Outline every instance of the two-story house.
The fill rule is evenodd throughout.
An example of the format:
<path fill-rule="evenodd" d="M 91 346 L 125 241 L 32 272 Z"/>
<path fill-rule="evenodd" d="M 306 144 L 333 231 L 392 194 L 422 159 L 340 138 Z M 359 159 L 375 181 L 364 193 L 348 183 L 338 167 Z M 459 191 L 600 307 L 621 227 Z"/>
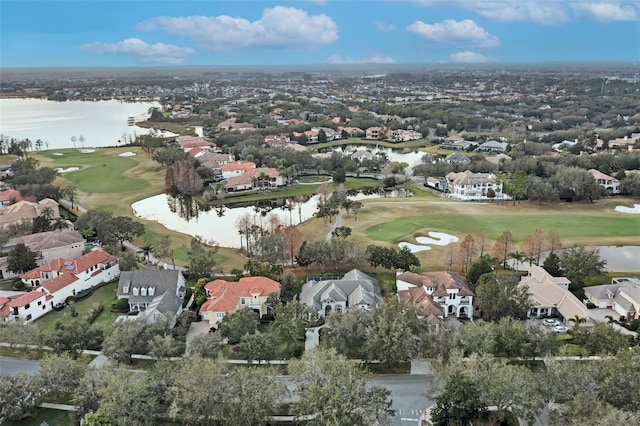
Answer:
<path fill-rule="evenodd" d="M 594 304 L 599 308 L 609 308 L 615 310 L 620 316 L 624 316 L 628 322 L 640 317 L 640 279 L 631 277 L 618 277 L 612 279 L 611 284 L 586 287 L 584 288 L 585 296 Z"/>
<path fill-rule="evenodd" d="M 462 172 L 451 172 L 446 175 L 447 190 L 451 197 L 466 200 L 485 200 L 489 199 L 488 195 L 489 189 L 493 190 L 496 199 L 504 199 L 508 197 L 503 193 L 503 183 L 497 181 L 496 176 L 492 173 L 475 173 L 468 170 Z"/>
<path fill-rule="evenodd" d="M 278 296 L 280 289 L 280 284 L 276 281 L 270 279 L 266 277 L 256 276 L 254 277 L 243 277 L 237 282 L 230 282 L 225 280 L 219 279 L 207 283 L 204 288 L 207 294 L 207 299 L 200 308 L 200 313 L 204 320 L 208 320 L 211 328 L 217 328 L 219 323 L 227 313 L 234 312 L 239 309 L 245 308 L 249 308 L 257 312 L 261 317 L 267 313 L 267 300 L 271 295 Z"/>
<path fill-rule="evenodd" d="M 128 299 L 130 312 L 138 312 L 137 317 L 142 319 L 148 323 L 152 323 L 160 316 L 168 316 L 172 319 L 170 325 L 173 327 L 182 311 L 183 301 L 186 294 L 186 285 L 185 278 L 179 270 L 137 270 L 133 271 L 121 271 L 116 296 L 120 298 Z"/>
<path fill-rule="evenodd" d="M 21 320 L 25 322 L 29 322 L 38 318 L 50 311 L 50 307 L 47 303 L 50 297 L 45 293 L 33 290 L 14 298 L 0 297 L 0 321 Z"/>
<path fill-rule="evenodd" d="M 455 272 L 438 271 L 434 272 L 417 273 L 409 272 L 399 272 L 396 277 L 397 295 L 399 299 L 404 301 L 410 305 L 418 307 L 427 319 L 432 316 L 442 318 L 450 316 L 458 318 L 471 318 L 479 315 L 479 310 L 474 304 L 475 294 L 462 276 Z"/>
<path fill-rule="evenodd" d="M 593 177 L 598 185 L 602 187 L 607 191 L 612 194 L 620 194 L 620 180 L 601 172 L 596 169 L 589 169 L 588 171 Z"/>
<path fill-rule="evenodd" d="M 343 312 L 350 308 L 358 308 L 368 310 L 382 303 L 383 299 L 378 281 L 357 269 L 353 269 L 345 274 L 342 278 L 330 279 L 312 279 L 308 281 L 303 285 L 301 293 L 299 297 L 301 302 L 305 304 L 315 311 L 322 317 L 332 311 Z"/>

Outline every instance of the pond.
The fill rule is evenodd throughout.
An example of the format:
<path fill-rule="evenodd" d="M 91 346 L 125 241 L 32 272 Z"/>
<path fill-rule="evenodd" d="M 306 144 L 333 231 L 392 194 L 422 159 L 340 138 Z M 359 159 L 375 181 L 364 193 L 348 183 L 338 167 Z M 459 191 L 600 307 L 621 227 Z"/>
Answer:
<path fill-rule="evenodd" d="M 241 242 L 236 223 L 240 217 L 249 214 L 259 226 L 266 226 L 269 221 L 269 216 L 276 215 L 284 225 L 292 224 L 297 225 L 311 218 L 317 210 L 319 196 L 315 195 L 298 204 L 294 204 L 291 210 L 273 206 L 283 205 L 284 200 L 268 200 L 268 203 L 247 207 L 212 207 L 206 210 L 198 206 L 196 202 L 192 200 L 187 201 L 178 199 L 165 194 L 160 194 L 131 204 L 135 216 L 157 222 L 169 229 L 193 236 L 198 236 L 209 241 L 213 240 L 223 247 L 240 248 Z M 367 194 L 359 194 L 348 197 L 353 200 L 361 200 L 381 197 L 379 193 Z"/>
<path fill-rule="evenodd" d="M 368 151 L 375 155 L 380 152 L 385 154 L 389 161 L 394 162 L 403 162 L 408 164 L 408 167 L 404 170 L 407 175 L 412 174 L 413 167 L 422 163 L 422 159 L 425 154 L 424 152 L 416 151 L 404 152 L 404 150 L 396 150 L 391 148 L 379 147 L 372 148 L 371 146 L 363 146 L 347 145 L 347 146 L 335 148 L 335 151 L 342 153 L 352 153 L 361 150 Z"/>
<path fill-rule="evenodd" d="M 612 272 L 636 272 L 636 273 L 640 272 L 640 246 L 589 246 L 588 249 L 598 249 L 602 259 L 606 260 L 606 270 Z M 548 251 L 542 254 L 540 264 L 542 264 L 548 255 Z M 520 265 L 519 269 L 524 270 L 526 269 L 526 263 Z M 516 265 L 513 261 L 509 261 L 512 268 Z"/>

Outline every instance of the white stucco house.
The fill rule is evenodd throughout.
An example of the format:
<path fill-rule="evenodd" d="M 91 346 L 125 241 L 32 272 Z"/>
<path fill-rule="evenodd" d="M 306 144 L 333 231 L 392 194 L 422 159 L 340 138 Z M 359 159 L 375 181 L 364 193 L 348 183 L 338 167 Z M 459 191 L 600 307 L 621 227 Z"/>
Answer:
<path fill-rule="evenodd" d="M 502 182 L 498 182 L 496 176 L 492 173 L 475 173 L 468 170 L 462 172 L 451 172 L 446 175 L 447 190 L 450 197 L 465 200 L 487 200 L 490 198 L 487 196 L 489 189 L 493 190 L 495 195 L 494 199 L 508 199 L 509 197 L 503 193 L 503 186 Z"/>

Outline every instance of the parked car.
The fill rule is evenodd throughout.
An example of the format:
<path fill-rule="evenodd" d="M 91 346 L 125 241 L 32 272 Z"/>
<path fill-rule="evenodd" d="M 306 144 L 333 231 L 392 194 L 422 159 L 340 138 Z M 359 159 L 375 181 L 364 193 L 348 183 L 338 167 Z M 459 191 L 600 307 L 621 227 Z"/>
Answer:
<path fill-rule="evenodd" d="M 567 333 L 569 329 L 566 326 L 562 325 L 557 325 L 553 327 L 553 332 L 556 333 Z"/>
<path fill-rule="evenodd" d="M 63 309 L 65 305 L 62 303 L 58 303 L 53 306 L 53 310 L 58 311 L 62 310 Z"/>
<path fill-rule="evenodd" d="M 560 325 L 558 321 L 556 319 L 550 318 L 546 318 L 542 320 L 543 325 L 548 326 L 555 326 Z"/>

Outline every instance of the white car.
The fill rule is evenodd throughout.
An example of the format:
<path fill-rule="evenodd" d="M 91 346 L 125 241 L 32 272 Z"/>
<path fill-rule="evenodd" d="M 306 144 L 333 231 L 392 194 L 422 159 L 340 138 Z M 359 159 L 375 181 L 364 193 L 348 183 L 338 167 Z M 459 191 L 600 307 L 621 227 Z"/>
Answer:
<path fill-rule="evenodd" d="M 552 318 L 547 318 L 542 320 L 543 325 L 548 326 L 555 326 L 560 325 L 557 320 L 556 320 Z"/>
<path fill-rule="evenodd" d="M 553 327 L 553 332 L 556 333 L 567 333 L 569 329 L 566 326 L 562 325 L 557 325 Z"/>

